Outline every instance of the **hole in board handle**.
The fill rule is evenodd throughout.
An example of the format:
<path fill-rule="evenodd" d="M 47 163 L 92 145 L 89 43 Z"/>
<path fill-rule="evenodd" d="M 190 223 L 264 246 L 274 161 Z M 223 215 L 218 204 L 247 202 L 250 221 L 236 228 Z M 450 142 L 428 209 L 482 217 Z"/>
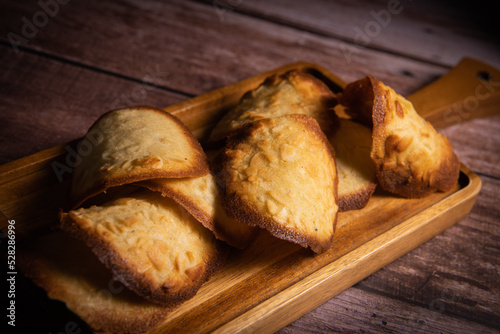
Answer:
<path fill-rule="evenodd" d="M 489 72 L 485 71 L 478 71 L 477 74 L 477 78 L 484 81 L 491 81 L 492 77 L 492 76 Z"/>

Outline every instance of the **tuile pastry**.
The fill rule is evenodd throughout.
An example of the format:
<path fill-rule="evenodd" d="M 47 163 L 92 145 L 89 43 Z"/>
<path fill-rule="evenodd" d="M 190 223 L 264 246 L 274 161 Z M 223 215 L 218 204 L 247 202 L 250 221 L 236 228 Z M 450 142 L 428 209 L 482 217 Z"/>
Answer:
<path fill-rule="evenodd" d="M 329 136 L 330 142 L 334 148 L 337 167 L 337 173 L 339 182 L 338 187 L 339 211 L 357 210 L 365 207 L 376 187 L 376 173 L 375 166 L 370 156 L 372 140 L 372 134 L 370 129 L 366 126 L 348 119 L 343 118 L 339 118 L 339 125 L 333 134 Z"/>
<path fill-rule="evenodd" d="M 151 190 L 160 192 L 164 196 L 171 198 L 181 205 L 208 229 L 212 231 L 217 238 L 236 248 L 243 249 L 247 247 L 256 237 L 258 233 L 258 228 L 247 225 L 229 217 L 227 215 L 222 207 L 216 184 L 216 180 L 211 172 L 206 175 L 195 178 L 163 179 L 153 179 L 137 183 Z"/>
<path fill-rule="evenodd" d="M 62 232 L 43 234 L 30 242 L 25 242 L 19 247 L 17 264 L 26 276 L 32 279 L 34 283 L 45 290 L 50 298 L 62 301 L 94 330 L 121 333 L 134 333 L 143 332 L 153 328 L 166 318 L 171 308 L 154 304 L 139 296 L 114 280 L 110 272 L 95 256 L 83 242 L 70 238 Z"/>
<path fill-rule="evenodd" d="M 90 197 L 103 192 L 110 187 L 126 184 L 146 179 L 164 177 L 193 177 L 202 176 L 208 173 L 209 169 L 206 157 L 199 143 L 182 123 L 177 118 L 162 110 L 150 107 L 141 106 L 114 110 L 105 114 L 98 119 L 89 130 L 81 143 L 81 151 L 85 153 L 79 164 L 77 164 L 73 173 L 70 194 L 70 201 L 74 209 Z"/>
<path fill-rule="evenodd" d="M 325 252 L 331 245 L 338 210 L 337 197 L 337 177 L 333 149 L 315 120 L 307 115 L 286 115 L 280 117 L 251 122 L 229 136 L 226 146 L 214 162 L 214 171 L 220 181 L 218 185 L 224 206 L 229 216 L 247 224 L 260 227 L 267 230 L 276 237 L 296 243 L 304 247 L 309 247 L 316 253 Z"/>
<path fill-rule="evenodd" d="M 331 110 L 337 103 L 336 97 L 324 83 L 312 75 L 299 70 L 293 70 L 281 75 L 275 75 L 268 78 L 257 88 L 246 93 L 241 99 L 239 103 L 222 118 L 212 131 L 208 140 L 209 143 L 214 143 L 225 139 L 229 133 L 239 128 L 246 123 L 263 119 L 277 117 L 287 114 L 302 114 L 314 117 L 324 132 L 329 133 L 335 125 L 335 115 Z"/>
<path fill-rule="evenodd" d="M 449 191 L 456 185 L 459 174 L 460 164 L 448 140 L 434 129 L 431 124 L 418 115 L 411 103 L 392 89 L 373 77 L 368 76 L 346 86 L 340 101 L 346 108 L 346 112 L 354 118 L 373 126 L 371 157 L 375 164 L 378 182 L 384 190 L 407 198 L 420 198 L 437 191 Z"/>
<path fill-rule="evenodd" d="M 209 230 L 204 227 L 180 206 L 170 199 L 145 189 L 141 192 L 135 193 L 129 197 L 114 200 L 103 205 L 80 209 L 61 214 L 61 229 L 84 241 L 104 264 L 110 269 L 116 279 L 133 291 L 153 302 L 164 305 L 174 305 L 194 296 L 199 288 L 223 262 L 225 251 Z"/>

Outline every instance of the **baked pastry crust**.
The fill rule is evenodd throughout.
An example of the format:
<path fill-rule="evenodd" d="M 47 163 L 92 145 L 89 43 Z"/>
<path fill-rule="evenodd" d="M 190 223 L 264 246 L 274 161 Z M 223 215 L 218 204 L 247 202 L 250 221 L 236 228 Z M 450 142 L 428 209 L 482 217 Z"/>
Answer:
<path fill-rule="evenodd" d="M 365 207 L 374 191 L 376 187 L 376 172 L 375 165 L 370 156 L 372 140 L 372 133 L 370 128 L 364 125 L 348 119 L 343 118 L 339 118 L 339 125 L 333 134 L 329 136 L 329 140 L 334 148 L 337 167 L 337 173 L 339 182 L 338 187 L 339 211 L 357 210 Z"/>
<path fill-rule="evenodd" d="M 25 275 L 33 280 L 35 284 L 46 290 L 48 297 L 62 301 L 94 330 L 101 331 L 123 333 L 135 333 L 147 331 L 158 325 L 167 315 L 172 310 L 168 307 L 156 305 L 139 296 L 114 280 L 110 272 L 95 256 L 83 242 L 69 237 L 65 234 L 60 232 L 41 235 L 19 247 L 17 264 Z"/>
<path fill-rule="evenodd" d="M 84 241 L 104 264 L 110 269 L 116 279 L 138 294 L 155 303 L 166 305 L 174 305 L 194 296 L 199 288 L 222 264 L 225 254 L 221 243 L 216 240 L 212 233 L 204 227 L 180 206 L 170 199 L 146 189 L 129 197 L 117 199 L 103 205 L 80 209 L 61 214 L 61 229 Z"/>
<path fill-rule="evenodd" d="M 316 253 L 325 252 L 331 245 L 338 210 L 337 197 L 337 186 L 338 182 L 333 149 L 315 120 L 307 115 L 286 115 L 280 117 L 262 120 L 247 124 L 240 130 L 229 136 L 226 146 L 214 162 L 214 171 L 220 180 L 218 184 L 224 207 L 230 217 L 253 226 L 258 226 L 267 230 L 276 237 L 296 243 L 304 247 L 309 247 Z"/>
<path fill-rule="evenodd" d="M 426 196 L 436 191 L 449 191 L 455 186 L 458 180 L 460 165 L 459 161 L 446 137 L 437 132 L 431 124 L 418 115 L 411 103 L 392 89 L 373 77 L 369 76 L 347 85 L 341 98 L 341 103 L 347 107 L 346 112 L 353 117 L 373 126 L 371 157 L 375 163 L 377 170 L 377 178 L 382 188 L 392 193 L 409 198 L 418 198 Z"/>
<path fill-rule="evenodd" d="M 159 192 L 164 196 L 171 198 L 181 205 L 208 229 L 212 231 L 217 238 L 236 248 L 243 249 L 247 247 L 256 237 L 258 233 L 258 228 L 247 225 L 229 217 L 223 208 L 216 184 L 216 180 L 211 172 L 203 176 L 195 178 L 163 179 L 155 179 L 138 182 L 138 184 L 151 190 Z"/>
<path fill-rule="evenodd" d="M 235 107 L 227 113 L 223 117 L 211 132 L 208 142 L 213 143 L 223 140 L 233 131 L 250 122 L 264 119 L 277 117 L 288 114 L 302 114 L 314 117 L 324 132 L 329 133 L 335 126 L 335 115 L 331 110 L 337 103 L 336 95 L 320 80 L 309 74 L 299 70 L 293 70 L 281 75 L 274 75 L 266 79 L 259 87 L 246 93 Z"/>
<path fill-rule="evenodd" d="M 142 106 L 112 110 L 99 118 L 90 129 L 81 143 L 85 143 L 85 149 L 79 150 L 85 153 L 73 171 L 70 194 L 71 208 L 77 207 L 90 197 L 103 192 L 110 187 L 126 184 L 146 179 L 164 177 L 195 177 L 207 174 L 209 170 L 207 159 L 199 143 L 185 126 L 174 116 L 160 109 Z"/>

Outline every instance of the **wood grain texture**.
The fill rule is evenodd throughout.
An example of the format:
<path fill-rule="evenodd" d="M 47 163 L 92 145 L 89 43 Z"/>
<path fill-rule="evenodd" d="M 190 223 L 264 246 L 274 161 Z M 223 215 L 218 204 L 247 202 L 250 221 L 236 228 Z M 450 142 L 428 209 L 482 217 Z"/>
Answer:
<path fill-rule="evenodd" d="M 487 203 L 498 197 L 499 180 L 483 177 L 483 187 L 478 199 L 478 205 L 474 207 L 469 216 L 451 228 L 409 254 L 399 259 L 358 284 L 358 288 L 382 292 L 388 295 L 397 295 L 399 299 L 412 303 L 429 306 L 452 316 L 468 319 L 473 319 L 478 322 L 500 330 L 500 307 L 498 303 L 500 292 L 498 267 L 500 267 L 500 249 L 495 245 L 500 235 L 500 220 L 491 218 L 487 221 L 482 217 L 498 217 L 500 212 L 499 208 L 492 209 Z M 484 212 L 486 206 L 489 212 Z"/>
<path fill-rule="evenodd" d="M 97 117 L 109 110 L 130 105 L 145 104 L 156 106 L 167 106 L 181 101 L 187 97 L 155 87 L 157 83 L 153 80 L 136 82 L 108 75 L 66 63 L 24 52 L 17 54 L 8 47 L 0 46 L 2 60 L 0 66 L 2 73 L 0 80 L 2 91 L 0 98 L 0 141 L 2 145 L 0 164 L 82 137 Z M 143 67 L 143 77 L 148 78 L 148 69 Z M 152 74 L 156 72 L 156 66 L 153 66 Z"/>
<path fill-rule="evenodd" d="M 320 299 L 316 295 L 328 298 L 339 292 L 442 231 L 466 215 L 472 206 L 480 186 L 478 178 L 464 167 L 460 186 L 448 193 L 436 193 L 423 199 L 413 200 L 396 197 L 379 190 L 363 210 L 339 213 L 334 245 L 325 253 L 314 256 L 307 250 L 264 234 L 248 249 L 233 253 L 233 257 L 220 272 L 201 289 L 196 296 L 175 310 L 155 332 L 175 332 L 179 327 L 188 331 L 209 332 L 221 327 L 222 332 L 233 332 L 237 329 L 248 328 L 261 331 L 273 324 L 275 330 L 318 305 Z M 3 181 L 0 196 L 2 204 L 1 211 L 6 218 L 16 220 L 18 237 L 47 229 L 56 222 L 58 209 L 64 202 L 67 184 L 54 180 L 53 159 L 59 161 L 65 158 L 64 149 L 60 146 L 2 166 L 0 171 Z M 234 104 L 238 100 L 227 96 L 242 96 L 251 81 L 254 86 L 263 80 L 261 75 L 227 88 L 222 95 L 219 90 L 166 109 L 183 121 L 195 113 L 197 122 L 191 123 L 190 128 L 196 133 L 197 128 L 205 128 L 206 123 L 213 123 L 214 114 L 208 107 L 213 105 L 219 114 L 225 111 L 224 104 L 216 101 L 232 100 Z M 331 284 L 337 285 L 335 289 L 324 290 Z M 302 299 L 307 297 L 309 301 L 306 307 Z M 6 222 L 2 221 L 2 231 L 6 229 Z M 289 68 L 276 70 L 280 74 Z M 331 74 L 324 72 L 323 77 L 328 78 Z M 298 302 L 304 305 L 297 309 Z M 293 308 L 297 313 L 290 313 Z"/>
<path fill-rule="evenodd" d="M 348 331 L 360 331 L 375 332 L 385 329 L 389 331 L 407 331 L 403 329 L 396 329 L 392 326 L 406 322 L 405 328 L 411 328 L 413 332 L 432 332 L 438 328 L 437 332 L 450 333 L 497 333 L 500 329 L 498 299 L 500 293 L 498 289 L 499 275 L 497 268 L 500 266 L 497 242 L 500 235 L 500 210 L 496 204 L 500 194 L 500 183 L 498 179 L 482 176 L 483 186 L 475 205 L 468 217 L 428 242 L 365 279 L 346 292 L 330 300 L 313 312 L 284 328 L 280 333 L 296 332 L 301 333 L 340 333 Z M 355 305 L 344 309 L 345 302 L 343 295 L 351 290 L 370 299 L 359 307 Z M 428 328 L 428 320 L 439 316 L 439 323 Z M 404 317 L 400 317 L 401 313 L 414 315 L 415 323 Z M 347 327 L 351 321 L 356 324 L 354 329 Z M 395 314 L 388 313 L 386 307 L 394 309 Z M 426 314 L 421 320 L 417 318 L 422 312 Z M 377 297 L 369 298 L 370 293 Z"/>
<path fill-rule="evenodd" d="M 499 208 L 492 204 L 498 200 L 500 181 L 482 176 L 483 186 L 477 202 L 468 217 L 420 247 L 400 258 L 296 321 L 278 332 L 282 334 L 289 333 L 335 333 L 358 332 L 368 333 L 391 332 L 407 332 L 408 328 L 415 333 L 498 333 L 500 329 L 500 311 L 498 306 L 499 258 L 496 243 L 500 235 Z"/>
<path fill-rule="evenodd" d="M 424 223 L 416 215 L 381 235 L 369 241 L 333 262 L 325 266 L 309 276 L 307 280 L 302 281 L 294 285 L 227 324 L 218 329 L 216 333 L 250 333 L 254 332 L 271 333 L 296 315 L 300 313 L 299 309 L 310 311 L 314 301 L 322 302 L 329 297 L 327 291 L 334 293 L 342 290 L 348 286 L 351 279 L 361 278 L 364 272 L 369 272 L 381 263 L 385 265 L 396 258 L 395 254 L 408 251 L 414 247 L 418 239 L 434 236 L 451 225 L 453 214 L 449 211 L 450 216 L 443 215 L 431 218 Z M 428 213 L 452 210 L 453 204 L 448 203 L 446 207 L 431 207 Z"/>
<path fill-rule="evenodd" d="M 315 256 L 309 251 L 266 234 L 262 235 L 251 247 L 243 251 L 235 251 L 225 267 L 202 287 L 196 296 L 175 310 L 155 333 L 175 332 L 181 327 L 190 332 L 209 332 L 228 322 L 231 330 L 224 328 L 222 332 L 235 332 L 235 328 L 247 328 L 263 330 L 271 325 L 282 325 L 318 305 L 319 297 L 328 298 L 353 284 L 358 280 L 410 250 L 429 238 L 439 233 L 467 214 L 473 204 L 478 189 L 477 177 L 469 173 L 471 189 L 465 182 L 464 188 L 444 194 L 435 194 L 422 200 L 411 200 L 399 198 L 380 192 L 375 195 L 363 211 L 343 212 L 339 218 L 334 246 L 328 252 Z M 34 232 L 48 227 L 39 225 L 35 231 L 22 211 L 16 215 L 8 211 L 14 208 L 25 208 L 25 202 L 32 198 L 50 198 L 47 193 L 21 195 L 13 200 L 15 204 L 2 207 L 2 212 L 10 219 L 16 219 L 18 232 L 29 231 Z M 17 173 L 17 178 L 12 175 L 12 182 L 26 184 L 22 189 L 38 181 L 48 179 L 45 175 Z M 32 206 L 30 211 L 38 216 L 38 222 L 53 219 L 48 213 Z M 64 189 L 53 189 L 47 185 L 48 193 L 61 196 L 51 201 L 60 201 Z M 295 307 L 303 298 L 308 301 L 307 306 Z M 263 314 L 257 318 L 245 316 L 249 313 Z M 42 170 L 51 169 L 46 167 L 41 163 Z M 2 193 L 2 198 L 6 199 L 6 193 Z M 336 287 L 328 290 L 333 283 Z M 298 313 L 290 314 L 291 309 Z M 2 187 L 5 192 L 10 189 Z"/>
<path fill-rule="evenodd" d="M 452 126 L 441 130 L 441 131 L 450 141 L 457 155 L 462 162 L 478 173 L 496 178 L 500 178 L 500 116 L 494 116 L 486 118 L 473 120 L 462 124 Z"/>
<path fill-rule="evenodd" d="M 166 2 L 146 1 L 110 2 L 112 1 L 70 2 L 60 9 L 59 13 L 27 44 L 29 48 L 74 61 L 100 69 L 138 79 L 142 77 L 144 67 L 157 64 L 169 73 L 161 78 L 158 84 L 187 94 L 198 95 L 284 65 L 298 61 L 309 61 L 325 67 L 347 81 L 353 81 L 370 73 L 388 84 L 397 87 L 402 94 L 410 93 L 443 74 L 446 68 L 442 66 L 413 61 L 401 56 L 364 48 L 351 59 L 347 60 L 340 46 L 343 41 L 326 37 L 260 20 L 227 10 L 222 21 L 215 7 L 209 4 L 178 0 Z M 10 31 L 19 33 L 22 29 L 22 16 L 31 17 L 38 8 L 35 0 L 31 0 L 20 6 L 15 0 L 4 4 L 9 15 L 0 20 L 0 39 Z M 110 27 L 109 17 L 116 18 Z"/>
<path fill-rule="evenodd" d="M 448 1 L 437 2 L 428 0 L 416 2 L 408 1 L 393 1 L 381 0 L 377 1 L 355 0 L 331 1 L 325 0 L 310 2 L 281 0 L 277 1 L 222 1 L 218 3 L 206 0 L 214 6 L 219 6 L 221 10 L 242 12 L 253 16 L 346 41 L 346 53 L 355 53 L 364 48 L 375 49 L 454 67 L 463 57 L 477 57 L 500 68 L 500 61 L 496 55 L 500 52 L 500 45 L 494 42 L 495 27 L 493 14 L 494 10 L 492 2 L 480 1 L 472 9 L 464 4 Z M 220 16 L 226 17 L 223 11 Z"/>
<path fill-rule="evenodd" d="M 174 90 L 196 94 L 230 83 L 297 59 L 310 60 L 323 64 L 347 81 L 372 73 L 398 88 L 401 93 L 412 91 L 442 73 L 442 68 L 408 61 L 403 58 L 369 50 L 348 68 L 336 41 L 261 22 L 256 26 L 253 19 L 231 12 L 225 14 L 226 19 L 221 22 L 214 7 L 196 4 L 163 4 L 138 2 L 120 5 L 105 3 L 100 5 L 87 3 L 82 7 L 77 1 L 61 7 L 58 13 L 26 46 L 73 62 L 77 61 L 92 68 L 75 67 L 52 60 L 39 67 L 27 60 L 25 66 L 16 65 L 31 57 L 22 52 L 18 54 L 6 47 L 3 64 L 19 70 L 5 72 L 3 82 L 8 89 L 4 96 L 11 105 L 15 101 L 29 102 L 21 97 L 29 95 L 43 100 L 29 100 L 33 104 L 24 106 L 23 111 L 10 119 L 4 119 L 5 129 L 1 133 L 11 144 L 5 149 L 12 152 L 8 161 L 74 138 L 67 133 L 81 133 L 89 124 L 90 116 L 83 125 L 80 118 L 98 105 L 100 113 L 115 106 L 117 99 L 124 104 L 148 103 L 158 105 L 160 90 L 145 90 L 141 82 L 168 87 Z M 12 4 L 1 27 L 3 32 L 21 32 L 23 24 L 22 17 L 30 17 L 40 9 L 34 1 L 21 4 Z M 106 77 L 102 70 L 133 77 L 137 82 L 125 87 L 110 85 L 109 80 L 121 81 Z M 129 20 L 116 21 L 112 33 L 106 23 L 105 15 L 120 17 L 130 11 L 141 13 Z M 28 148 L 27 128 L 37 128 L 34 132 L 36 147 Z M 246 31 L 252 31 L 259 45 L 247 45 Z M 208 38 L 212 41 L 209 49 L 192 48 Z M 192 53 L 184 57 L 185 62 L 179 65 L 178 54 L 171 49 Z M 49 119 L 24 117 L 36 110 Z M 233 57 L 236 51 L 248 58 L 238 60 Z M 125 50 L 117 61 L 114 50 Z M 21 128 L 14 133 L 10 130 L 15 122 Z M 142 34 L 129 32 L 140 25 Z M 37 121 L 37 126 L 27 123 L 26 119 Z M 27 80 L 28 73 L 35 76 L 35 80 Z M 266 64 L 261 67 L 259 59 L 266 59 Z M 167 98 L 161 102 L 167 105 L 172 102 Z M 252 66 L 234 65 L 235 61 Z M 69 112 L 64 104 L 71 105 L 73 109 Z M 59 131 L 50 136 L 46 131 L 53 133 L 55 127 Z M 413 77 L 404 76 L 403 73 L 414 73 Z M 166 40 L 161 31 L 169 32 Z M 388 73 L 387 62 L 393 65 Z M 52 79 L 59 75 L 64 81 Z M 30 82 L 25 87 L 17 83 Z M 214 59 L 214 52 L 222 54 Z M 193 73 L 194 77 L 188 77 L 185 73 Z M 177 16 L 184 19 L 180 22 L 176 21 Z M 169 26 L 170 22 L 176 22 L 176 26 Z M 71 115 L 78 115 L 78 122 Z M 15 150 L 12 145 L 19 142 Z M 210 36 L 217 36 L 216 42 Z M 99 72 L 91 75 L 92 70 Z"/>
<path fill-rule="evenodd" d="M 405 95 L 436 79 L 463 56 L 475 56 L 494 65 L 498 60 L 498 42 L 488 35 L 488 14 L 477 25 L 473 20 L 483 8 L 481 1 L 465 8 L 458 3 L 422 1 L 401 2 L 405 8 L 386 28 L 348 62 L 340 46 L 344 43 L 349 49 L 359 51 L 352 35 L 356 26 L 361 27 L 373 19 L 369 11 L 383 9 L 387 1 L 328 2 L 316 0 L 305 3 L 297 1 L 252 1 L 160 2 L 131 0 L 116 4 L 109 1 L 70 2 L 60 7 L 58 12 L 18 53 L 14 53 L 7 38 L 7 32 L 21 33 L 23 16 L 30 20 L 40 9 L 37 0 L 0 2 L 0 41 L 1 47 L 0 106 L 0 164 L 81 136 L 95 117 L 123 95 L 141 94 L 142 81 L 150 69 L 159 66 L 160 76 L 147 78 L 160 89 L 147 95 L 152 104 L 163 106 L 164 98 L 171 104 L 296 60 L 312 61 L 321 64 L 347 81 L 355 80 L 370 72 Z M 378 310 L 376 319 L 395 316 L 398 327 L 382 326 L 379 331 L 422 332 L 422 323 L 398 319 L 398 310 L 413 313 L 430 306 L 424 302 L 442 299 L 441 292 L 451 290 L 461 299 L 436 318 L 435 312 L 418 314 L 446 333 L 446 326 L 465 332 L 483 332 L 480 326 L 492 326 L 500 316 L 496 308 L 487 308 L 490 300 L 498 300 L 497 290 L 490 288 L 500 282 L 498 267 L 498 199 L 500 195 L 499 117 L 489 117 L 440 130 L 450 139 L 460 160 L 481 176 L 484 186 L 477 203 L 468 218 L 445 232 L 446 239 L 435 238 L 370 277 L 353 290 L 364 296 L 376 295 L 361 306 L 366 312 L 331 313 L 330 309 L 342 308 L 342 301 L 335 297 L 314 311 L 315 316 L 290 327 L 293 332 L 310 332 L 307 328 L 328 332 L 360 332 L 372 330 L 365 317 L 374 308 Z M 53 313 L 41 312 L 50 324 L 46 331 L 62 332 L 71 316 L 59 305 Z M 19 306 L 19 321 L 30 322 L 33 311 L 27 307 L 36 301 L 32 292 Z M 7 197 L 9 201 L 24 194 L 12 186 Z M 413 295 L 429 276 L 429 281 L 418 294 L 419 302 L 413 301 Z M 35 211 L 28 207 L 28 215 L 36 219 Z M 460 250 L 459 255 L 438 255 Z M 354 295 L 346 294 L 345 299 L 355 299 Z M 369 282 L 377 277 L 375 284 L 370 287 Z M 218 12 L 215 4 L 222 6 Z"/>
<path fill-rule="evenodd" d="M 407 97 L 414 106 L 417 111 L 437 129 L 447 127 L 451 125 L 469 121 L 475 118 L 481 118 L 500 114 L 500 70 L 476 59 L 464 58 L 447 73 L 432 83 Z"/>
<path fill-rule="evenodd" d="M 305 334 L 336 333 L 406 333 L 410 327 L 412 333 L 420 333 L 424 334 L 433 333 L 438 334 L 499 333 L 495 330 L 481 324 L 471 323 L 466 320 L 448 315 L 441 311 L 442 304 L 437 301 L 430 306 L 398 300 L 391 296 L 355 288 L 350 288 L 334 298 L 335 302 L 328 302 L 319 309 L 313 311 L 302 317 L 290 325 L 277 332 L 277 334 L 284 334 L 301 333 Z M 447 304 L 443 301 L 445 310 Z"/>

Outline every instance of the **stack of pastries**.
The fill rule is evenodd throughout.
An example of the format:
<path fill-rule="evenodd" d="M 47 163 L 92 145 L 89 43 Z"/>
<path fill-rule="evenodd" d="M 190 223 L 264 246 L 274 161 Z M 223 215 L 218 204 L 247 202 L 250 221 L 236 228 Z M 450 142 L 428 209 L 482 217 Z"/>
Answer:
<path fill-rule="evenodd" d="M 195 295 L 202 284 L 221 268 L 231 247 L 243 249 L 251 245 L 259 232 L 265 230 L 274 237 L 295 243 L 318 254 L 328 251 L 333 242 L 338 212 L 363 209 L 378 185 L 385 191 L 408 198 L 422 197 L 437 191 L 448 191 L 456 184 L 460 165 L 448 141 L 417 114 L 410 102 L 374 78 L 369 76 L 346 86 L 343 93 L 335 94 L 320 80 L 306 72 L 295 70 L 268 78 L 260 86 L 244 95 L 238 104 L 215 125 L 207 142 L 217 150 L 205 152 L 199 142 L 177 118 L 162 110 L 150 107 L 132 107 L 111 111 L 99 118 L 89 130 L 85 139 L 95 145 L 73 172 L 70 189 L 70 209 L 61 212 L 58 230 L 33 239 L 21 252 L 20 268 L 52 298 L 61 300 L 95 330 L 118 332 L 141 332 L 153 328 L 163 321 L 171 310 Z M 351 118 L 339 118 L 333 109 L 340 103 Z M 119 289 L 119 294 L 108 293 Z"/>

